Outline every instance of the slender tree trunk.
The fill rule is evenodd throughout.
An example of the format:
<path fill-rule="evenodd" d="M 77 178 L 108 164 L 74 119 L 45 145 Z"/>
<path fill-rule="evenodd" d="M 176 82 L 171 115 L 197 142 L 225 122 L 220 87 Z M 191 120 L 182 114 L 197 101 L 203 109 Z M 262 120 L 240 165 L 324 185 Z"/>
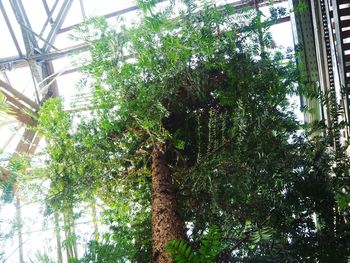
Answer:
<path fill-rule="evenodd" d="M 74 252 L 72 248 L 71 239 L 72 236 L 71 231 L 70 224 L 66 214 L 66 211 L 64 214 L 64 230 L 66 242 L 65 248 L 66 246 L 67 262 L 69 262 L 73 257 L 74 259 Z"/>
<path fill-rule="evenodd" d="M 72 233 L 74 237 L 73 246 L 74 254 L 74 258 L 77 259 L 78 257 L 78 251 L 76 239 L 76 231 L 74 219 L 73 217 L 71 223 L 72 229 Z"/>
<path fill-rule="evenodd" d="M 96 203 L 95 199 L 92 199 L 91 204 L 92 219 L 94 230 L 94 235 L 95 241 L 99 242 L 99 238 L 98 221 L 96 207 Z"/>
<path fill-rule="evenodd" d="M 61 239 L 59 221 L 59 214 L 56 210 L 54 213 L 54 215 L 55 231 L 57 247 L 57 253 L 58 263 L 63 263 L 63 259 L 62 248 Z"/>
<path fill-rule="evenodd" d="M 176 190 L 173 184 L 170 170 L 164 152 L 166 147 L 160 146 L 154 149 L 152 153 L 152 221 L 153 255 L 152 263 L 165 263 L 172 262 L 171 257 L 163 250 L 168 242 L 174 239 L 185 239 L 184 227 L 181 219 L 177 212 L 176 203 Z"/>
<path fill-rule="evenodd" d="M 64 211 L 63 215 L 64 219 L 64 227 L 65 237 L 68 242 L 67 241 L 66 247 L 67 255 L 67 259 L 68 263 L 71 259 L 76 259 L 77 257 L 77 247 L 75 233 L 74 224 L 73 207 L 69 207 Z"/>
<path fill-rule="evenodd" d="M 22 219 L 21 208 L 21 204 L 20 200 L 18 187 L 15 184 L 14 188 L 15 194 L 15 198 L 16 204 L 15 202 L 16 212 L 16 221 L 18 233 L 18 240 L 19 246 L 18 244 L 19 258 L 19 263 L 24 263 L 23 243 L 22 226 Z"/>

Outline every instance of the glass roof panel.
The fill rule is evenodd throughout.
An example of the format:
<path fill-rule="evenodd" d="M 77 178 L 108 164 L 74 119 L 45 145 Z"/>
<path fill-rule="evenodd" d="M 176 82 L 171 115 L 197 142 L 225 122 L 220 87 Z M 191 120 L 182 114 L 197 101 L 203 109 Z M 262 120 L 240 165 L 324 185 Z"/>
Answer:
<path fill-rule="evenodd" d="M 44 8 L 43 1 L 41 0 L 22 0 L 22 2 L 31 26 L 33 31 L 39 34 L 42 28 L 44 23 L 47 16 L 47 15 Z"/>
<path fill-rule="evenodd" d="M 0 150 L 2 154 L 5 153 L 12 153 L 13 150 L 11 149 L 13 146 L 15 140 L 15 142 L 19 140 L 20 139 L 15 139 L 19 136 L 21 136 L 24 130 L 22 129 L 23 125 L 18 123 L 17 122 L 17 121 L 10 120 L 8 124 L 0 126 L 0 132 L 2 140 L 0 146 Z"/>
<path fill-rule="evenodd" d="M 3 135 L 5 139 L 6 137 L 8 141 L 5 141 L 6 144 L 3 150 L 1 157 L 1 161 L 8 162 L 11 155 L 12 154 L 14 153 L 16 148 L 18 144 L 22 139 L 22 136 L 25 130 L 24 126 L 6 125 L 0 129 L 1 135 L 2 137 Z"/>
<path fill-rule="evenodd" d="M 11 84 L 11 86 L 23 94 L 27 97 L 34 101 L 35 99 L 35 90 L 33 81 L 30 69 L 27 67 L 22 67 L 20 68 L 15 69 L 17 70 L 8 71 L 7 74 Z"/>
<path fill-rule="evenodd" d="M 50 9 L 52 9 L 53 5 L 55 4 L 56 0 L 46 0 L 47 3 Z"/>
<path fill-rule="evenodd" d="M 98 3 L 97 5 L 95 0 L 84 0 L 84 6 L 87 17 L 89 17 L 99 15 L 104 15 L 117 11 L 130 7 L 135 5 L 135 1 L 131 0 L 121 1 L 101 0 L 99 0 L 99 5 Z"/>
<path fill-rule="evenodd" d="M 54 46 L 59 49 L 63 49 L 67 47 L 74 46 L 83 43 L 83 42 L 75 40 L 73 40 L 70 36 L 75 32 L 73 31 L 69 31 L 62 33 L 58 34 L 54 43 Z"/>
<path fill-rule="evenodd" d="M 83 20 L 83 18 L 81 10 L 80 1 L 73 1 L 73 2 L 67 15 L 62 26 L 62 28 L 66 28 L 65 27 L 74 25 L 82 22 Z"/>
<path fill-rule="evenodd" d="M 0 24 L 1 40 L 0 57 L 5 57 L 18 56 L 18 53 L 13 41 L 8 27 L 2 14 L 0 16 Z"/>
<path fill-rule="evenodd" d="M 64 94 L 64 108 L 71 108 L 70 103 L 71 105 L 72 99 L 72 98 L 76 97 L 77 93 L 79 92 L 77 89 L 77 84 L 82 77 L 82 74 L 79 72 L 74 72 L 69 74 L 58 76 L 57 81 L 59 89 L 59 94 Z"/>
<path fill-rule="evenodd" d="M 14 33 L 14 35 L 17 41 L 22 53 L 25 53 L 25 49 L 21 32 L 20 26 L 18 23 L 14 13 L 10 4 L 9 0 L 2 0 L 3 8 L 4 6 L 5 13 L 9 21 L 10 26 L 12 29 Z M 3 37 L 3 34 L 1 38 L 4 42 L 10 43 L 10 45 L 14 46 L 14 42 L 10 35 L 10 37 Z M 0 17 L 4 19 L 4 14 L 1 14 Z M 5 57 L 11 56 L 8 53 Z M 10 32 L 9 30 L 6 31 Z M 18 54 L 19 53 L 15 54 L 18 55 Z M 4 56 L 0 56 L 1 57 L 3 57 Z"/>

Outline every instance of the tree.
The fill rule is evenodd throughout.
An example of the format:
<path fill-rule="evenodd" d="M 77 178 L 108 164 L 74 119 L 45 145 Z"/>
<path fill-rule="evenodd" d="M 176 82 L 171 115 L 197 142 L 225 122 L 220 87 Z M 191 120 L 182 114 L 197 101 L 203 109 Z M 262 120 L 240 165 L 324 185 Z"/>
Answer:
<path fill-rule="evenodd" d="M 127 258 L 139 262 L 149 262 L 150 229 L 140 227 L 140 223 L 148 222 L 152 227 L 152 262 L 171 262 L 171 257 L 163 248 L 172 240 L 190 241 L 195 252 L 200 246 L 200 239 L 210 226 L 218 225 L 222 234 L 222 245 L 217 260 L 223 262 L 242 260 L 283 262 L 315 260 L 326 261 L 338 255 L 339 261 L 344 262 L 349 252 L 347 248 L 348 222 L 345 213 L 341 214 L 342 221 L 335 228 L 333 211 L 339 194 L 339 182 L 332 179 L 332 174 L 336 171 L 343 176 L 347 175 L 348 160 L 344 157 L 339 163 L 339 156 L 329 149 L 326 136 L 312 139 L 297 131 L 303 128 L 296 120 L 286 95 L 297 94 L 303 86 L 298 84 L 298 76 L 292 58 L 270 49 L 271 40 L 266 28 L 276 17 L 263 23 L 255 10 L 238 13 L 229 5 L 219 7 L 204 5 L 198 9 L 193 1 L 184 1 L 184 10 L 176 9 L 174 3 L 157 12 L 154 1 L 138 1 L 143 12 L 140 24 L 134 27 L 110 28 L 104 19 L 95 19 L 80 29 L 84 39 L 90 44 L 92 62 L 83 69 L 93 89 L 95 109 L 74 128 L 71 122 L 61 125 L 62 120 L 69 120 L 69 115 L 61 111 L 59 101 L 48 101 L 41 114 L 42 131 L 54 135 L 55 146 L 50 149 L 52 166 L 61 169 L 51 177 L 55 185 L 63 186 L 57 196 L 58 200 L 69 196 L 77 201 L 91 190 L 112 207 L 106 216 L 114 231 L 135 240 L 135 244 L 115 238 L 124 247 L 133 246 L 143 252 L 142 256 L 132 249 Z M 186 237 L 186 226 L 192 233 Z M 174 19 L 176 10 L 180 15 Z M 139 233 L 148 233 L 145 238 Z M 150 199 L 152 211 L 150 220 Z M 273 14 L 283 14 L 281 10 Z"/>
<path fill-rule="evenodd" d="M 202 164 L 202 158 L 220 158 L 221 150 L 228 148 L 241 133 L 255 128 L 258 120 L 266 127 L 270 121 L 269 114 L 273 113 L 274 120 L 269 126 L 267 137 L 275 141 L 274 128 L 270 126 L 282 120 L 285 127 L 291 129 L 298 127 L 292 121 L 292 115 L 287 109 L 288 104 L 286 94 L 295 91 L 291 81 L 285 81 L 288 72 L 287 67 L 281 66 L 282 55 L 272 60 L 263 53 L 261 59 L 254 59 L 259 53 L 259 44 L 248 49 L 248 42 L 259 38 L 262 30 L 257 30 L 257 34 L 251 34 L 259 20 L 246 18 L 244 27 L 234 22 L 233 9 L 228 5 L 220 9 L 206 6 L 198 13 L 194 12 L 196 6 L 189 0 L 184 11 L 180 12 L 180 18 L 172 23 L 169 19 L 172 15 L 172 7 L 155 14 L 154 5 L 141 1 L 140 6 L 144 12 L 144 18 L 137 28 L 123 28 L 121 32 L 110 29 L 104 21 L 94 20 L 101 33 L 101 38 L 87 37 L 91 45 L 92 61 L 85 71 L 95 79 L 93 88 L 97 105 L 99 109 L 97 118 L 98 127 L 111 141 L 108 151 L 116 152 L 120 160 L 120 171 L 126 173 L 146 167 L 152 170 L 152 218 L 153 262 L 169 262 L 170 258 L 164 251 L 165 244 L 173 239 L 185 239 L 184 224 L 179 217 L 179 212 L 176 206 L 178 192 L 175 173 L 179 175 L 178 179 L 182 183 L 190 180 L 191 170 Z M 88 26 L 81 31 L 88 33 L 92 29 Z M 285 139 L 290 133 L 285 132 L 281 136 Z M 245 167 L 236 167 L 243 171 Z M 254 136 L 262 136 L 260 132 Z"/>
<path fill-rule="evenodd" d="M 146 14 L 139 27 L 117 32 L 108 28 L 104 22 L 96 20 L 103 37 L 97 40 L 90 38 L 93 61 L 87 68 L 87 72 L 96 79 L 94 88 L 97 101 L 101 110 L 98 117 L 104 133 L 112 139 L 114 149 L 125 161 L 121 163 L 121 167 L 125 172 L 147 166 L 152 169 L 152 202 L 153 262 L 168 262 L 170 257 L 164 254 L 164 246 L 172 239 L 185 238 L 183 226 L 176 207 L 177 191 L 172 172 L 195 167 L 201 160 L 195 157 L 212 152 L 216 153 L 218 147 L 230 144 L 229 134 L 234 129 L 246 124 L 239 119 L 234 128 L 230 115 L 237 110 L 245 111 L 245 105 L 248 101 L 249 122 L 254 121 L 270 108 L 284 117 L 276 108 L 281 106 L 286 109 L 286 95 L 293 85 L 280 83 L 285 74 L 278 75 L 277 66 L 278 61 L 270 61 L 267 57 L 255 62 L 253 58 L 259 48 L 246 51 L 247 34 L 237 35 L 238 25 L 232 22 L 233 10 L 228 6 L 219 9 L 207 6 L 199 13 L 194 12 L 195 6 L 192 2 L 188 2 L 178 21 L 170 24 L 171 8 L 153 15 L 154 6 L 143 3 L 139 4 Z M 239 94 L 249 83 L 239 83 L 255 77 L 252 88 L 243 94 Z M 269 77 L 278 83 L 267 82 L 266 88 L 261 90 L 259 83 Z M 124 56 L 125 49 L 136 61 L 129 62 Z M 143 154 L 147 157 L 151 156 L 151 164 L 146 162 L 138 156 Z M 232 72 L 232 68 L 239 63 L 242 67 Z M 270 88 L 275 88 L 275 93 L 268 92 Z M 198 131 L 201 126 L 208 131 Z M 252 100 L 254 92 L 258 95 Z"/>
<path fill-rule="evenodd" d="M 173 157 L 182 147 L 181 132 L 193 127 L 194 115 L 200 111 L 203 106 L 206 110 L 215 106 L 215 94 L 210 94 L 216 89 L 211 85 L 220 85 L 220 70 L 223 65 L 229 66 L 229 60 L 224 56 L 230 51 L 234 51 L 236 38 L 234 36 L 236 29 L 230 25 L 227 31 L 219 32 L 218 29 L 226 24 L 233 11 L 227 7 L 223 17 L 219 10 L 206 7 L 203 14 L 191 14 L 196 6 L 189 4 L 178 23 L 169 23 L 171 8 L 154 16 L 146 16 L 138 28 L 127 30 L 119 34 L 108 29 L 106 24 L 97 20 L 105 37 L 96 41 L 92 41 L 92 51 L 93 61 L 87 69 L 92 69 L 96 80 L 95 87 L 98 100 L 102 109 L 100 121 L 106 123 L 104 132 L 113 139 L 114 152 L 118 153 L 123 161 L 120 167 L 126 172 L 130 169 L 135 170 L 149 166 L 152 171 L 152 218 L 153 262 L 170 262 L 170 257 L 163 250 L 168 241 L 175 239 L 185 239 L 184 226 L 176 207 L 176 188 L 170 167 L 174 165 L 181 167 L 188 164 L 175 164 Z M 131 48 L 126 51 L 135 59 L 135 63 L 127 61 L 123 56 L 124 50 L 129 44 Z M 136 156 L 141 153 L 152 160 L 150 164 Z M 145 12 L 151 12 L 154 6 L 141 5 Z M 193 27 L 196 20 L 203 16 L 203 23 Z M 119 44 L 112 49 L 108 49 L 111 42 Z M 176 120 L 186 121 L 177 126 Z M 181 31 L 181 36 L 176 35 L 177 30 Z M 104 89 L 106 84 L 112 89 Z M 217 62 L 213 66 L 214 58 Z M 189 164 L 193 165 L 193 158 Z M 118 108 L 113 110 L 114 105 Z M 110 53 L 114 50 L 115 54 Z"/>

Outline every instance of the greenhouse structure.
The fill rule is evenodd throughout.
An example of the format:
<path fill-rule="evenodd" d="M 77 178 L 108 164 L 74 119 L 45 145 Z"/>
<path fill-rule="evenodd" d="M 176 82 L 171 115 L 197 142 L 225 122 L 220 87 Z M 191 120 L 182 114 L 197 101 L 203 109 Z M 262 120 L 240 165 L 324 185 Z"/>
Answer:
<path fill-rule="evenodd" d="M 278 262 L 350 263 L 350 0 L 0 0 L 0 160 L 0 263 L 107 263 L 124 262 L 151 263 Z"/>

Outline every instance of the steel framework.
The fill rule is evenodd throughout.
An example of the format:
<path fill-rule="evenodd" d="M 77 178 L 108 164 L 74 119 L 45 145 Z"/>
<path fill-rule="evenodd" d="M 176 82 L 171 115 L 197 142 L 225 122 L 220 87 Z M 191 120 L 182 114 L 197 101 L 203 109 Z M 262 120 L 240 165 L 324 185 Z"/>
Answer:
<path fill-rule="evenodd" d="M 0 10 L 5 24 L 11 37 L 12 44 L 16 49 L 18 55 L 0 58 L 0 70 L 4 77 L 4 80 L 0 80 L 0 90 L 4 93 L 9 104 L 17 120 L 27 126 L 36 126 L 35 116 L 45 100 L 51 97 L 55 97 L 59 95 L 56 77 L 60 75 L 68 74 L 79 70 L 79 67 L 69 69 L 64 72 L 55 72 L 53 65 L 54 61 L 72 54 L 78 54 L 88 50 L 88 45 L 83 43 L 70 46 L 60 49 L 56 47 L 56 38 L 61 34 L 72 31 L 78 24 L 63 27 L 64 22 L 69 15 L 74 0 L 56 0 L 52 1 L 42 0 L 42 6 L 45 11 L 46 16 L 42 23 L 42 27 L 40 31 L 35 31 L 32 26 L 32 22 L 29 18 L 25 7 L 22 0 L 7 0 L 10 4 L 4 5 L 5 0 L 0 0 Z M 33 98 L 29 98 L 20 92 L 18 88 L 14 88 L 7 77 L 8 71 L 15 70 L 19 68 L 28 68 L 31 72 L 34 89 L 33 92 Z M 18 153 L 34 154 L 40 139 L 39 134 L 31 129 L 26 128 L 20 141 L 17 146 L 15 151 Z M 102 15 L 107 19 L 126 14 L 138 10 L 136 4 L 123 9 L 110 12 Z M 259 1 L 259 6 L 266 5 L 269 1 L 240 0 L 232 3 L 236 8 L 251 6 L 255 6 Z M 82 17 L 86 19 L 86 9 L 84 4 L 84 0 L 80 0 L 79 3 Z M 289 21 L 289 15 L 277 22 L 281 23 Z M 9 13 L 14 13 L 15 21 L 11 21 Z M 15 26 L 20 28 L 20 37 L 15 31 Z M 274 3 L 284 2 L 287 0 L 275 0 Z M 164 0 L 159 0 L 158 2 L 164 2 Z"/>
<path fill-rule="evenodd" d="M 350 4 L 349 0 L 310 0 L 306 1 L 294 0 L 290 0 L 291 5 L 296 8 L 302 3 L 306 4 L 306 8 L 301 12 L 294 12 L 292 19 L 294 37 L 296 43 L 301 45 L 300 52 L 300 58 L 310 81 L 319 83 L 321 91 L 329 96 L 327 104 L 322 106 L 317 102 L 310 100 L 304 99 L 304 104 L 313 109 L 313 113 L 307 113 L 305 117 L 307 122 L 311 122 L 315 120 L 325 120 L 328 126 L 334 128 L 338 127 L 339 123 L 344 121 L 349 123 L 350 113 Z M 349 138 L 349 128 L 343 128 L 340 133 L 334 137 L 333 148 L 339 147 L 343 140 Z"/>

